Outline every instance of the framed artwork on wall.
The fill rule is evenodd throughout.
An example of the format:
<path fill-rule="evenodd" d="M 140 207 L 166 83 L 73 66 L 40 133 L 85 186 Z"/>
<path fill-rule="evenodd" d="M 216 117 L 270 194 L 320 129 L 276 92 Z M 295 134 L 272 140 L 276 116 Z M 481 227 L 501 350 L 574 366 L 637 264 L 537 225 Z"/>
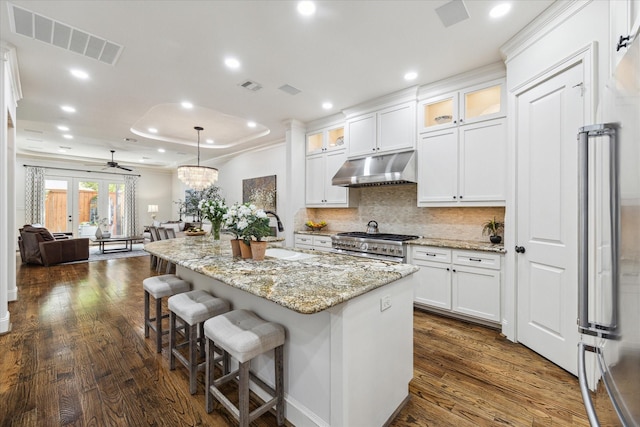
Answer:
<path fill-rule="evenodd" d="M 255 204 L 257 207 L 265 210 L 276 211 L 277 188 L 276 179 L 276 175 L 267 176 L 248 179 L 244 179 L 242 187 L 243 191 L 243 203 L 249 202 Z"/>

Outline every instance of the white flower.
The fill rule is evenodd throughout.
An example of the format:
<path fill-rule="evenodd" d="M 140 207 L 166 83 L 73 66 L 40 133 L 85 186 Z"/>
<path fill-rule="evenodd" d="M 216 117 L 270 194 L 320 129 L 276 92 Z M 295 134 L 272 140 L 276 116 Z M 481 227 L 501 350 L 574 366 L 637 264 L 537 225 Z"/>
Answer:
<path fill-rule="evenodd" d="M 265 210 L 259 209 L 255 214 L 257 218 L 266 218 L 267 216 L 267 214 L 263 211 Z"/>

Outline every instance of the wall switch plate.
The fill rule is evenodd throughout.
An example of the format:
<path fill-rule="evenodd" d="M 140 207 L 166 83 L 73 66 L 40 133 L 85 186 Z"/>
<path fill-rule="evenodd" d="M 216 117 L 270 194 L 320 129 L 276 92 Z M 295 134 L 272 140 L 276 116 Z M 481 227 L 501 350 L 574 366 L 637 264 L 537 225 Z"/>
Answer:
<path fill-rule="evenodd" d="M 382 297 L 380 301 L 380 310 L 381 312 L 386 310 L 390 308 L 391 306 L 391 300 L 389 295 L 386 295 Z"/>

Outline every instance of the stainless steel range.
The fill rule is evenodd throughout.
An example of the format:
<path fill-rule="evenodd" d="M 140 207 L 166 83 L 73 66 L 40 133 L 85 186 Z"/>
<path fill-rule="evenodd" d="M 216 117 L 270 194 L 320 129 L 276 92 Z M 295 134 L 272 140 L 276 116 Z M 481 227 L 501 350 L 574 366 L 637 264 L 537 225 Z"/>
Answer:
<path fill-rule="evenodd" d="M 337 234 L 332 236 L 332 247 L 334 252 L 376 259 L 398 262 L 406 262 L 406 246 L 403 242 L 419 238 L 421 236 L 380 233 L 352 232 L 346 232 Z"/>

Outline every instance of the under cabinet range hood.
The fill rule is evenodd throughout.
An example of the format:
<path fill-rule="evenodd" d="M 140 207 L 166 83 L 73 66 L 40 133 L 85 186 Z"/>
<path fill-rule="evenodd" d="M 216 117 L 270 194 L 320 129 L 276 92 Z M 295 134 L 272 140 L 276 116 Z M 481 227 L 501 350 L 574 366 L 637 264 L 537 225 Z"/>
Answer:
<path fill-rule="evenodd" d="M 358 187 L 401 184 L 416 183 L 415 151 L 412 151 L 398 153 L 372 156 L 364 158 L 347 160 L 333 177 L 331 185 L 347 187 Z"/>

